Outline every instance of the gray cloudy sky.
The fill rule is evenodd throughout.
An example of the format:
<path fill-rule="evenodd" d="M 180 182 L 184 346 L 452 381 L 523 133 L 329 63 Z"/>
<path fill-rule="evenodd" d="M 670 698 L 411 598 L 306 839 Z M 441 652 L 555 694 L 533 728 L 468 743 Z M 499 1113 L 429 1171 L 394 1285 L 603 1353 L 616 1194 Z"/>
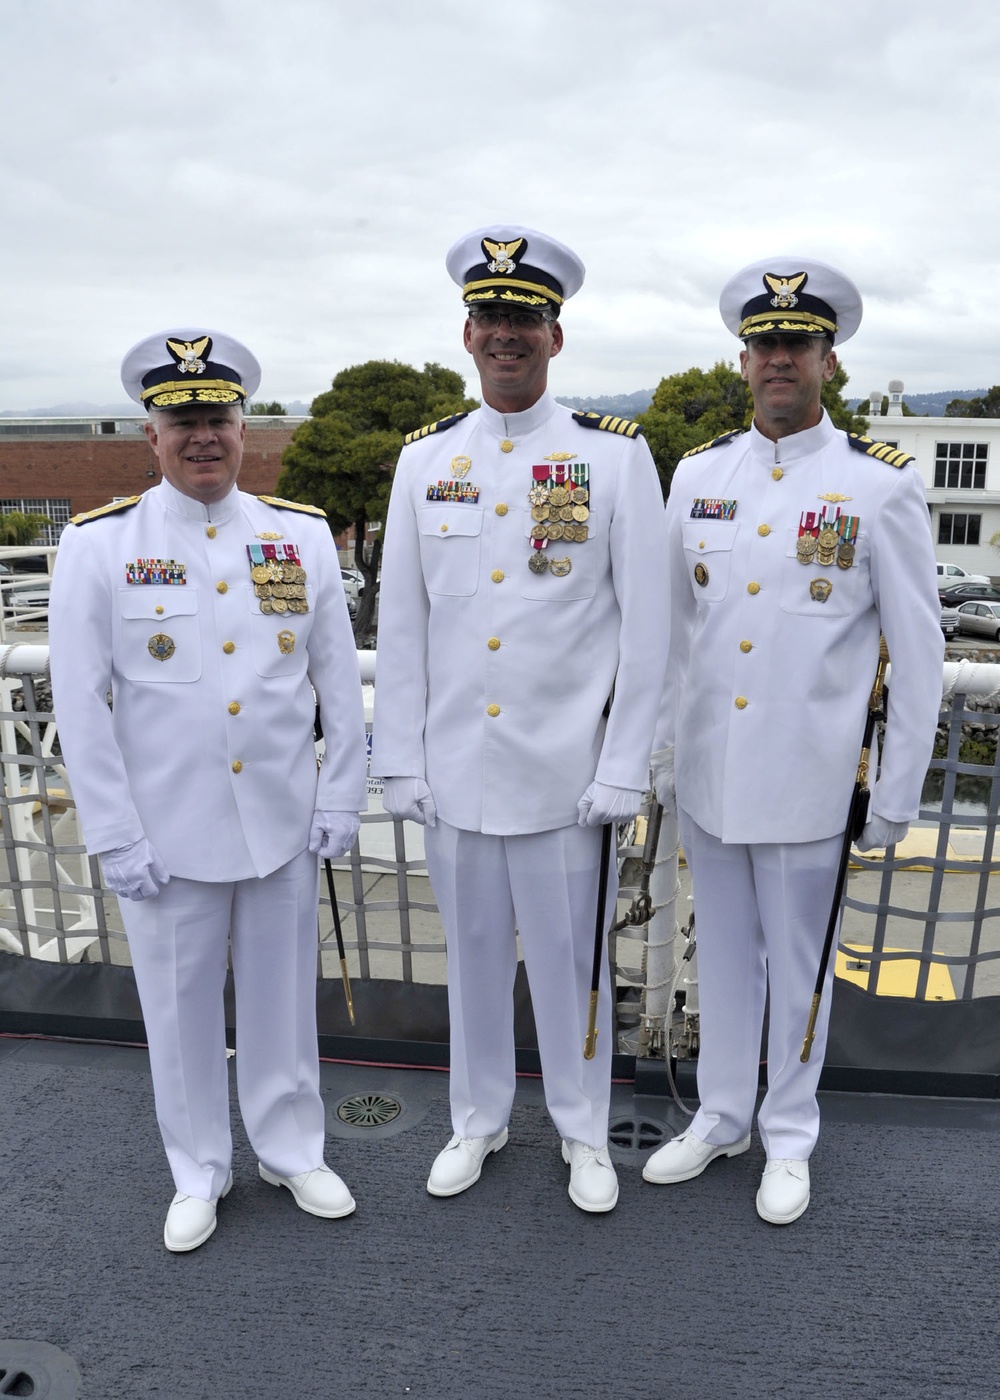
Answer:
<path fill-rule="evenodd" d="M 524 0 L 516 6 L 444 0 L 170 0 L 159 6 L 128 0 L 0 0 L 3 41 L 0 95 L 0 409 L 123 401 L 117 372 L 123 352 L 146 333 L 189 322 L 219 327 L 248 342 L 265 367 L 259 397 L 310 400 L 342 367 L 372 358 L 443 362 L 469 378 L 473 365 L 461 346 L 461 308 L 442 257 L 460 233 L 499 218 L 543 228 L 577 250 L 588 267 L 585 286 L 563 313 L 568 341 L 550 376 L 554 392 L 569 395 L 651 388 L 667 373 L 735 357 L 739 346 L 718 319 L 718 290 L 738 266 L 779 251 L 817 256 L 850 272 L 865 295 L 864 324 L 842 354 L 856 395 L 901 377 L 909 391 L 985 387 L 999 380 L 1000 196 L 997 173 L 1000 102 L 1000 6 L 993 0 L 710 0 Z"/>

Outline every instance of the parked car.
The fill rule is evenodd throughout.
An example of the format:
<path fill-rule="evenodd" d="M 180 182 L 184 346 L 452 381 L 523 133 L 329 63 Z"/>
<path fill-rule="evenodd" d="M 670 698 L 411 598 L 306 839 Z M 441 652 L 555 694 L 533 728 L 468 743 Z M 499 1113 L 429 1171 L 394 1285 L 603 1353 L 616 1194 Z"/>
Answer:
<path fill-rule="evenodd" d="M 950 584 L 968 583 L 983 584 L 990 584 L 990 579 L 985 576 L 968 572 L 960 566 L 952 563 L 945 563 L 938 561 L 936 565 L 939 591 Z"/>
<path fill-rule="evenodd" d="M 940 616 L 942 631 L 946 639 L 951 639 L 957 634 L 959 623 L 959 615 L 957 607 L 945 605 L 942 601 Z"/>
<path fill-rule="evenodd" d="M 364 592 L 365 583 L 363 575 L 358 570 L 341 566 L 341 572 L 343 585 L 348 598 L 357 601 Z"/>
<path fill-rule="evenodd" d="M 3 589 L 3 615 L 9 621 L 43 625 L 47 620 L 50 586 L 48 580 L 43 582 L 12 580 L 7 580 L 5 575 L 5 585 Z"/>
<path fill-rule="evenodd" d="M 939 589 L 939 597 L 942 604 L 956 608 L 966 601 L 1000 601 L 1000 588 L 990 584 L 960 583 Z"/>
<path fill-rule="evenodd" d="M 1000 641 L 1000 602 L 989 602 L 967 601 L 958 608 L 959 630 L 962 634 L 985 637 Z"/>

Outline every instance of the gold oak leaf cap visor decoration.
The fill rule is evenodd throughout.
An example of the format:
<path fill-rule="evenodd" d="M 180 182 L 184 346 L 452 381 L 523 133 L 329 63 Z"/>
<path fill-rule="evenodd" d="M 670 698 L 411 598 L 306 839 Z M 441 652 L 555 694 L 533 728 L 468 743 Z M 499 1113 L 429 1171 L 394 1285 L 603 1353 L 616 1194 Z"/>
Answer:
<path fill-rule="evenodd" d="M 760 260 L 742 269 L 727 282 L 720 295 L 720 310 L 723 321 L 734 334 L 745 340 L 759 334 L 796 334 L 828 337 L 838 346 L 854 335 L 861 321 L 863 306 L 859 291 L 851 280 L 835 268 L 814 259 L 779 255 Z"/>
<path fill-rule="evenodd" d="M 585 269 L 579 257 L 562 243 L 539 231 L 513 224 L 497 224 L 470 232 L 456 241 L 446 255 L 446 265 L 449 275 L 462 289 L 463 301 L 468 305 L 503 303 L 514 309 L 558 311 L 563 302 L 576 293 L 584 283 Z"/>
<path fill-rule="evenodd" d="M 191 404 L 204 405 L 239 403 L 253 395 L 260 383 L 261 369 L 256 357 L 240 342 L 228 334 L 203 328 L 185 328 L 165 331 L 145 338 L 125 354 L 121 370 L 122 383 L 129 396 L 147 409 L 177 407 Z"/>

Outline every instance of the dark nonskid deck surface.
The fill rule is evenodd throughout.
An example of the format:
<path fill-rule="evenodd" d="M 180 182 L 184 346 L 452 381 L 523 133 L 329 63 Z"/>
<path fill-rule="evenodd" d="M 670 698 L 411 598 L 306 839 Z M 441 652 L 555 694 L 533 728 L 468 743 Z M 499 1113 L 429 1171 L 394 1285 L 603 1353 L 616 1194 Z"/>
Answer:
<path fill-rule="evenodd" d="M 618 1208 L 608 1216 L 586 1216 L 568 1201 L 566 1168 L 536 1080 L 520 1080 L 506 1149 L 487 1160 L 480 1183 L 459 1198 L 434 1199 L 424 1190 L 429 1165 L 450 1134 L 445 1073 L 324 1064 L 329 1162 L 353 1188 L 358 1211 L 344 1221 L 320 1221 L 297 1210 L 289 1194 L 263 1183 L 234 1109 L 234 1188 L 220 1205 L 216 1235 L 192 1255 L 172 1256 L 162 1246 L 163 1219 L 173 1191 L 157 1132 L 146 1055 L 139 1049 L 0 1038 L 0 1392 L 18 1340 L 67 1361 L 49 1392 L 54 1400 L 340 1400 L 554 1400 L 558 1397 L 711 1400 L 988 1397 L 1000 1396 L 1000 1343 L 997 1338 L 997 1215 L 1000 1102 L 824 1094 L 824 1129 L 811 1163 L 812 1203 L 800 1222 L 783 1229 L 761 1223 L 753 1206 L 764 1155 L 755 1135 L 750 1153 L 715 1163 L 697 1181 L 657 1188 L 640 1180 L 645 1150 L 624 1145 L 612 1149 L 621 1182 Z M 645 1125 L 671 1136 L 686 1122 L 673 1102 L 616 1086 L 613 1113 L 623 1145 Z M 335 1114 L 343 1099 L 367 1095 L 399 1104 L 398 1115 L 380 1127 L 348 1127 Z"/>

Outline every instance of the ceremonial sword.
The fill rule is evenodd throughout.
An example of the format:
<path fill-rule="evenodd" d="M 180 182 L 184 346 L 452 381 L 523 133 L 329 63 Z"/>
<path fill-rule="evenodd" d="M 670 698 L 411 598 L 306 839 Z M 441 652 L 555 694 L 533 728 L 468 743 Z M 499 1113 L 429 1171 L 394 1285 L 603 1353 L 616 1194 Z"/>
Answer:
<path fill-rule="evenodd" d="M 355 1018 L 344 943 L 337 899 L 335 890 L 331 860 L 324 856 L 324 864 L 343 983 L 348 1014 L 351 1026 L 355 1025 Z M 317 742 L 323 739 L 323 733 L 318 704 L 315 712 L 314 731 Z M 317 757 L 317 766 L 321 763 Z"/>
<path fill-rule="evenodd" d="M 880 637 L 879 658 L 874 681 L 869 700 L 860 756 L 843 839 L 836 881 L 816 983 L 800 1059 L 803 1064 L 809 1060 L 830 956 L 837 926 L 852 844 L 860 835 L 867 821 L 869 799 L 868 778 L 871 749 L 876 721 L 885 718 L 885 703 L 887 695 L 885 677 L 889 656 L 884 639 Z"/>

